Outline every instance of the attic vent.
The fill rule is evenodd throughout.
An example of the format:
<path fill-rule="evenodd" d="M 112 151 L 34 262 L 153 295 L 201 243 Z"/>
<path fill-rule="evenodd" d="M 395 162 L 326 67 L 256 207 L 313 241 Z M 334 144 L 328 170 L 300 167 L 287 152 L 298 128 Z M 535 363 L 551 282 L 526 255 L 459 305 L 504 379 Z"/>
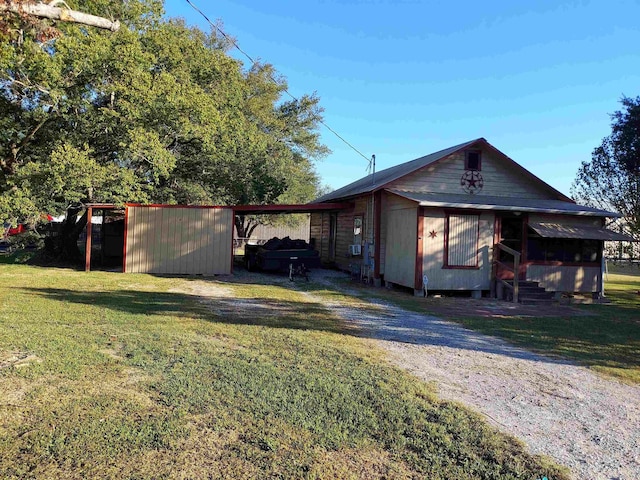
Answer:
<path fill-rule="evenodd" d="M 470 170 L 481 171 L 481 151 L 467 151 L 465 157 L 465 170 Z"/>

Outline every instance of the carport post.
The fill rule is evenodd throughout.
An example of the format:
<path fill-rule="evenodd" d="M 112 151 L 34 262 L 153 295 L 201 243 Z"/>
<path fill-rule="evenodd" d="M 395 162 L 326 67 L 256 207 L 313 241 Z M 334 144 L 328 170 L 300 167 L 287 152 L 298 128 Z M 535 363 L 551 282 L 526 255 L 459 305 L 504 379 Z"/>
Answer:
<path fill-rule="evenodd" d="M 86 236 L 85 259 L 85 270 L 86 272 L 90 271 L 91 266 L 92 232 L 92 207 L 87 207 L 87 217 Z"/>

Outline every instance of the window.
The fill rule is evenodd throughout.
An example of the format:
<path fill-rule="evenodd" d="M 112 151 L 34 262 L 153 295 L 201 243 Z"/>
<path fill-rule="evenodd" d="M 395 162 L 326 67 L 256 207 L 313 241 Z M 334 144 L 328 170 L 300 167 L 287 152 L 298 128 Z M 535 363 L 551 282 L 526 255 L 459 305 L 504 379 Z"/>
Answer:
<path fill-rule="evenodd" d="M 570 239 L 564 238 L 544 238 L 530 229 L 527 240 L 527 260 L 535 261 L 548 262 L 579 263 L 597 263 L 601 261 L 601 241 L 597 240 Z"/>
<path fill-rule="evenodd" d="M 466 151 L 465 160 L 465 170 L 470 170 L 481 171 L 481 152 L 476 150 Z"/>
<path fill-rule="evenodd" d="M 445 267 L 456 268 L 478 268 L 478 246 L 479 224 L 479 215 L 472 215 L 449 214 L 447 217 L 447 228 L 445 236 Z"/>
<path fill-rule="evenodd" d="M 359 215 L 354 217 L 353 230 L 353 244 L 357 245 L 361 245 L 362 243 L 363 216 Z"/>

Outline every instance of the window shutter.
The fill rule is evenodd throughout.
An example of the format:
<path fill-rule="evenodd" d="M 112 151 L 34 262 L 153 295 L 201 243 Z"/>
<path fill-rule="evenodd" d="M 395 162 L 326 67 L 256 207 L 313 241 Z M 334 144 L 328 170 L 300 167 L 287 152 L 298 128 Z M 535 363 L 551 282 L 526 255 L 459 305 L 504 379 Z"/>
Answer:
<path fill-rule="evenodd" d="M 448 220 L 448 266 L 469 267 L 477 267 L 477 261 L 479 222 L 479 215 L 449 215 Z"/>

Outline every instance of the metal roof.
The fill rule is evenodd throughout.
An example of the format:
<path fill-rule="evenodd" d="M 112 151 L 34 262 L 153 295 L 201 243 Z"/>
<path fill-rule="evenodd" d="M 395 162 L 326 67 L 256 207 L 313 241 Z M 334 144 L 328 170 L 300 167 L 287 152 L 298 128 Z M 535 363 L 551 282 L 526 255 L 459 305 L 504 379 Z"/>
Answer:
<path fill-rule="evenodd" d="M 417 170 L 444 158 L 457 151 L 465 148 L 479 141 L 485 139 L 480 138 L 457 145 L 386 169 L 376 172 L 347 185 L 319 198 L 314 202 L 326 202 L 331 200 L 352 197 L 360 194 L 372 192 L 389 183 Z"/>
<path fill-rule="evenodd" d="M 617 241 L 635 241 L 632 237 L 605 228 L 581 226 L 564 225 L 552 223 L 529 222 L 528 226 L 542 237 L 547 238 L 582 239 L 594 240 Z"/>
<path fill-rule="evenodd" d="M 425 193 L 387 190 L 392 193 L 416 202 L 421 206 L 466 209 L 511 211 L 545 213 L 578 215 L 602 217 L 620 217 L 619 214 L 581 205 L 571 202 L 559 200 L 546 200 L 506 197 L 474 195 L 467 195 L 440 193 Z"/>

